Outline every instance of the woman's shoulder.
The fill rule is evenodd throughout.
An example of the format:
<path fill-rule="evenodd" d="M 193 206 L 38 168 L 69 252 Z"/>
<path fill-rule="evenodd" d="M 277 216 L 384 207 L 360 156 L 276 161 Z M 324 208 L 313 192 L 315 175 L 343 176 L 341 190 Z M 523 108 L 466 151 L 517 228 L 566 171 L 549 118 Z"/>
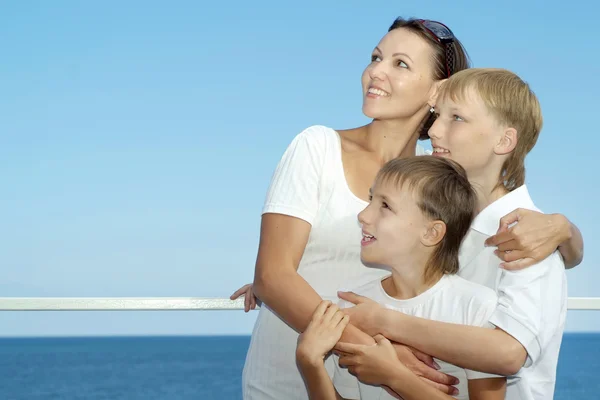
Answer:
<path fill-rule="evenodd" d="M 324 146 L 332 142 L 335 142 L 339 140 L 339 137 L 337 131 L 327 126 L 323 125 L 311 125 L 303 130 L 295 136 L 294 141 L 301 141 L 316 146 Z"/>

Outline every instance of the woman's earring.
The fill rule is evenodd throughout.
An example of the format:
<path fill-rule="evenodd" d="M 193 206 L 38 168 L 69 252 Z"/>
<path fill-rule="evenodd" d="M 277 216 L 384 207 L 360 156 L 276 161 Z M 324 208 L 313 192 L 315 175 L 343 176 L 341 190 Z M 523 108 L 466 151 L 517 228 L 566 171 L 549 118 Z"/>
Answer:
<path fill-rule="evenodd" d="M 435 109 L 432 105 L 429 111 L 431 112 L 429 113 L 434 113 L 435 111 Z"/>

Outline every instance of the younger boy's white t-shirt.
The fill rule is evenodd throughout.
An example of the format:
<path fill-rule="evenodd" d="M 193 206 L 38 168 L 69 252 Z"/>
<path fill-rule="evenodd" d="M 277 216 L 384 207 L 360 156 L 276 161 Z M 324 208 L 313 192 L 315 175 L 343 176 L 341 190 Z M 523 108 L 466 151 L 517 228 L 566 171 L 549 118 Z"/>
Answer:
<path fill-rule="evenodd" d="M 401 300 L 391 297 L 384 291 L 380 278 L 352 290 L 355 293 L 369 298 L 389 309 L 396 310 L 408 315 L 444 322 L 493 328 L 488 321 L 496 309 L 498 299 L 495 291 L 485 286 L 473 283 L 455 275 L 445 275 L 439 282 L 423 293 L 411 299 Z M 347 399 L 395 399 L 381 387 L 364 384 L 360 382 L 344 368 L 340 367 L 336 358 L 336 369 L 333 379 L 334 386 L 340 395 Z M 460 393 L 455 397 L 459 399 L 468 399 L 468 392 L 467 379 L 493 378 L 498 376 L 463 369 L 437 359 L 436 361 L 441 366 L 441 372 L 457 377 L 461 381 L 457 387 Z M 353 307 L 351 303 L 342 300 L 338 303 L 341 308 Z"/>

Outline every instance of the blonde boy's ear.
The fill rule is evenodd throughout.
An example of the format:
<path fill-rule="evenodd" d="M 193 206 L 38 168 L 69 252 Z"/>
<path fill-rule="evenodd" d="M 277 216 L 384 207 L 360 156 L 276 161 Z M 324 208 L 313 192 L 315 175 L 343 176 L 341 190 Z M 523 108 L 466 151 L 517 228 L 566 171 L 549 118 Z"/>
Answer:
<path fill-rule="evenodd" d="M 446 224 L 442 221 L 436 220 L 429 223 L 425 232 L 421 239 L 422 244 L 428 247 L 435 246 L 441 242 L 444 237 L 446 233 Z"/>
<path fill-rule="evenodd" d="M 429 97 L 428 103 L 430 106 L 434 106 L 436 104 L 440 89 L 443 83 L 447 81 L 447 78 L 439 81 L 434 82 L 432 89 L 430 99 Z"/>
<path fill-rule="evenodd" d="M 518 135 L 516 129 L 512 128 L 506 128 L 503 133 L 498 142 L 495 148 L 495 153 L 499 155 L 505 155 L 511 153 L 515 148 L 518 142 Z"/>

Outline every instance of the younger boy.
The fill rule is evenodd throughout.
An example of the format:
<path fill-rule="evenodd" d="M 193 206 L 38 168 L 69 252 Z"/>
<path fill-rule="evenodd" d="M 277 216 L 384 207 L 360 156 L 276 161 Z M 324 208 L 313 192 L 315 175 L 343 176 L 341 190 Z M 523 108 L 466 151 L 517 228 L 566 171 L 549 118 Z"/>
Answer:
<path fill-rule="evenodd" d="M 537 211 L 524 183 L 525 174 L 524 159 L 537 141 L 542 125 L 542 116 L 538 100 L 526 83 L 513 73 L 499 69 L 469 69 L 455 74 L 442 86 L 436 106 L 438 117 L 429 132 L 435 156 L 456 161 L 464 167 L 470 181 L 477 193 L 477 215 L 461 247 L 459 276 L 494 289 L 499 297 L 499 303 L 489 320 L 497 329 L 487 329 L 443 323 L 391 312 L 352 294 L 340 294 L 343 299 L 359 305 L 347 310 L 354 325 L 371 334 L 380 333 L 390 339 L 410 346 L 461 367 L 509 376 L 506 399 L 549 400 L 553 398 L 558 358 L 567 309 L 567 286 L 563 260 L 557 252 L 532 267 L 518 271 L 503 270 L 493 248 L 484 246 L 485 240 L 495 234 L 502 215 L 518 208 Z M 347 347 L 344 343 L 340 348 L 353 351 L 362 351 L 360 347 Z"/>
<path fill-rule="evenodd" d="M 458 253 L 461 242 L 468 230 L 474 215 L 476 196 L 462 167 L 451 161 L 428 156 L 391 160 L 379 172 L 373 186 L 370 204 L 358 215 L 362 226 L 361 259 L 365 265 L 384 266 L 392 270 L 391 276 L 365 284 L 355 291 L 384 306 L 411 315 L 451 323 L 483 327 L 497 306 L 497 296 L 493 290 L 470 282 L 455 275 L 459 267 Z M 324 367 L 323 358 L 337 342 L 347 321 L 336 307 L 323 303 L 316 310 L 311 323 L 300 337 L 297 352 L 298 365 L 305 378 L 311 399 L 390 399 L 394 398 L 381 387 L 360 383 L 345 370 L 338 368 L 334 377 L 336 393 Z M 504 399 L 506 378 L 468 371 L 464 372 L 442 362 L 442 371 L 461 378 L 459 399 Z M 412 394 L 404 389 L 397 389 L 406 398 L 433 398 L 419 390 Z"/>

